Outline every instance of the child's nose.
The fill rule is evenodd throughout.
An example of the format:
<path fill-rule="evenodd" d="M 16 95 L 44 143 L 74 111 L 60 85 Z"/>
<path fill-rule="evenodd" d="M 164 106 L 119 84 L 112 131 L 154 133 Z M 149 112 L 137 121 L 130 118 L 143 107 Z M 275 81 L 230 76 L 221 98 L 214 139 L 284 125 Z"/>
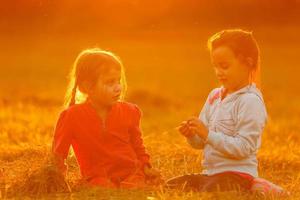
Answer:
<path fill-rule="evenodd" d="M 223 72 L 220 70 L 216 69 L 215 72 L 218 78 L 219 77 L 223 75 Z"/>

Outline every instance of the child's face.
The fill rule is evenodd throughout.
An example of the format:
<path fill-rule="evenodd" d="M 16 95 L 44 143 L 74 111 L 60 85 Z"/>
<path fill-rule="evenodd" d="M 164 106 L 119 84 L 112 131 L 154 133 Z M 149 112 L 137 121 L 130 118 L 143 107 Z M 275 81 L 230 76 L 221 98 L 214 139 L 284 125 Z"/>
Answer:
<path fill-rule="evenodd" d="M 249 83 L 249 78 L 250 70 L 248 66 L 239 59 L 229 47 L 225 46 L 220 46 L 213 50 L 211 54 L 212 63 L 214 66 L 215 72 L 218 79 L 223 85 L 226 88 L 228 92 L 229 93 L 233 92 L 245 86 Z"/>
<path fill-rule="evenodd" d="M 94 101 L 94 102 L 103 106 L 109 106 L 111 105 L 120 99 L 120 97 L 122 89 L 120 81 L 121 79 L 121 70 L 117 67 L 113 66 L 112 68 L 99 77 L 97 82 L 95 86 L 91 89 L 88 95 L 90 99 Z"/>

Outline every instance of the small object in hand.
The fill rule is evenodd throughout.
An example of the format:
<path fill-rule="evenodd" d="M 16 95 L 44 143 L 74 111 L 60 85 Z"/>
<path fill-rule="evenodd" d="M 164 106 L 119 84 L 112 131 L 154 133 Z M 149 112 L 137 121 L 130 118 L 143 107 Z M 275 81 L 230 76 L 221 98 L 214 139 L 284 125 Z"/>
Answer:
<path fill-rule="evenodd" d="M 190 129 L 190 120 L 186 120 L 188 121 L 184 121 L 180 124 L 179 129 L 178 129 L 181 134 L 186 137 L 190 137 L 194 135 L 194 134 Z"/>

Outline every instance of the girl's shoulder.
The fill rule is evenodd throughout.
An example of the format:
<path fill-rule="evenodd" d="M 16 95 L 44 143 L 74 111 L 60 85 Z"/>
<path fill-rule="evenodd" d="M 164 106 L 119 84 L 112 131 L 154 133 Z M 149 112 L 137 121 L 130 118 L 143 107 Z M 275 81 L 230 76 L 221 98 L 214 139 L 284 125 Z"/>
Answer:
<path fill-rule="evenodd" d="M 255 87 L 252 87 L 250 88 L 244 92 L 243 91 L 240 95 L 239 93 L 239 103 L 242 104 L 258 105 L 265 106 L 263 95 L 261 91 Z"/>
<path fill-rule="evenodd" d="M 75 104 L 66 108 L 65 108 L 61 111 L 61 115 L 72 115 L 76 114 L 81 113 L 85 106 L 86 106 L 83 102 L 82 104 Z"/>
<path fill-rule="evenodd" d="M 257 89 L 258 90 L 251 90 L 247 92 L 240 94 L 238 99 L 236 103 L 236 106 L 240 113 L 244 112 L 245 113 L 255 113 L 256 118 L 262 117 L 266 120 L 267 120 L 268 116 L 266 108 L 263 97 L 261 92 Z"/>
<path fill-rule="evenodd" d="M 117 102 L 115 106 L 116 106 L 124 111 L 131 113 L 137 114 L 141 114 L 141 110 L 136 104 L 124 101 L 120 101 L 118 102 Z"/>
<path fill-rule="evenodd" d="M 124 101 L 119 101 L 121 102 L 117 102 L 115 105 L 119 111 L 120 116 L 127 121 L 134 124 L 138 123 L 142 116 L 142 113 L 139 107 L 135 104 Z"/>
<path fill-rule="evenodd" d="M 79 110 L 81 106 L 80 106 L 76 104 L 77 105 L 73 105 L 66 108 L 62 109 L 62 111 L 60 111 L 58 119 L 60 121 L 66 122 L 70 122 L 73 121 L 75 116 L 78 116 L 77 112 L 78 113 L 79 113 L 78 110 Z"/>
<path fill-rule="evenodd" d="M 239 108 L 245 107 L 243 108 L 246 109 L 254 111 L 259 111 L 257 110 L 263 111 L 267 116 L 266 111 L 266 107 L 262 96 L 257 94 L 258 93 L 245 93 L 241 95 L 236 104 L 236 106 Z"/>

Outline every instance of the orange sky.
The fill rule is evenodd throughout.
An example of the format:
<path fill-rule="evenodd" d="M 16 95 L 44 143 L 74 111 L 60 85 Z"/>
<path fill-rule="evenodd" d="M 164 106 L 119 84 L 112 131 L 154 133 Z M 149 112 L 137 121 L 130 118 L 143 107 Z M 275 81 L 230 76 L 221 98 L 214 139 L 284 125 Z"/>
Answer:
<path fill-rule="evenodd" d="M 237 24 L 241 23 L 248 24 L 276 24 L 299 23 L 300 14 L 299 4 L 299 0 L 246 0 L 242 1 L 226 0 L 154 0 L 150 1 L 142 0 L 96 0 L 92 1 L 74 0 L 12 0 L 2 2 L 0 9 L 0 29 L 2 34 L 20 30 L 23 32 L 41 29 L 45 30 L 60 29 L 73 31 L 76 30 L 82 30 L 92 25 L 95 29 L 98 26 L 112 28 L 116 28 L 123 27 L 133 29 L 139 29 L 148 28 L 152 26 L 164 27 L 165 26 L 193 26 L 196 24 L 204 25 L 218 23 L 226 23 Z"/>
<path fill-rule="evenodd" d="M 9 0 L 1 2 L 0 11 L 0 41 L 2 49 L 0 56 L 0 79 L 4 81 L 25 80 L 26 84 L 30 80 L 36 85 L 35 79 L 41 75 L 41 80 L 57 68 L 65 68 L 57 72 L 61 73 L 48 78 L 55 83 L 54 79 L 64 80 L 66 71 L 79 51 L 85 48 L 97 46 L 114 51 L 124 59 L 126 65 L 140 67 L 164 66 L 168 67 L 168 63 L 164 63 L 169 56 L 170 60 L 181 51 L 185 56 L 195 55 L 185 59 L 194 59 L 198 61 L 198 55 L 204 55 L 199 61 L 208 63 L 209 59 L 206 49 L 207 38 L 214 32 L 226 28 L 244 28 L 248 30 L 254 30 L 261 44 L 267 43 L 274 45 L 283 44 L 292 46 L 290 53 L 295 54 L 299 37 L 300 17 L 299 0 L 245 0 L 241 1 L 227 0 L 104 0 L 88 1 L 84 0 Z M 282 28 L 283 24 L 287 28 L 283 34 Z M 138 61 L 136 61 L 135 53 L 138 53 Z M 285 25 L 292 25 L 296 30 Z M 166 58 L 159 54 L 167 54 Z M 161 64 L 156 60 L 161 58 Z"/>

